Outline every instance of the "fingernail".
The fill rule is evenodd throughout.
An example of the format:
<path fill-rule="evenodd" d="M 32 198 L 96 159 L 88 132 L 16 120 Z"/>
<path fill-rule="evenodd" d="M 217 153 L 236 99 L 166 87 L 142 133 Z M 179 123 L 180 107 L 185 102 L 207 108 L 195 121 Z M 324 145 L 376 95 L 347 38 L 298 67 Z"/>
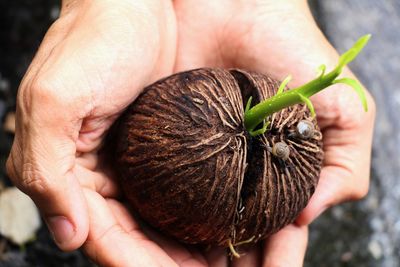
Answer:
<path fill-rule="evenodd" d="M 61 245 L 67 243 L 72 240 L 72 239 L 75 235 L 75 233 L 74 229 L 72 225 L 66 217 L 62 216 L 55 216 L 53 217 L 49 217 L 46 221 L 53 238 L 58 245 Z"/>

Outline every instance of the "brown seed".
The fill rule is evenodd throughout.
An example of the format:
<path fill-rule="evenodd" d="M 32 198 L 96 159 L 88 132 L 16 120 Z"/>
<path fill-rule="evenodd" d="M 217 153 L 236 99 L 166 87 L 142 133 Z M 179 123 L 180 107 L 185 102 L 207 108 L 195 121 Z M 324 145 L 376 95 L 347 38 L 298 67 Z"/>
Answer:
<path fill-rule="evenodd" d="M 234 244 L 250 240 L 254 243 L 269 236 L 293 221 L 308 202 L 316 187 L 323 157 L 321 135 L 316 135 L 307 140 L 289 138 L 288 133 L 296 131 L 298 121 L 310 119 L 310 114 L 304 105 L 296 105 L 271 115 L 269 129 L 264 135 L 254 138 L 250 137 L 243 126 L 244 106 L 249 96 L 256 103 L 274 95 L 280 83 L 263 75 L 242 70 L 198 69 L 172 75 L 147 87 L 134 103 L 132 103 L 113 128 L 109 137 L 108 147 L 114 146 L 113 162 L 128 200 L 143 219 L 161 231 L 185 243 L 223 245 Z M 269 153 L 264 147 L 272 147 L 282 141 L 290 149 L 290 157 L 284 157 L 285 161 Z"/>

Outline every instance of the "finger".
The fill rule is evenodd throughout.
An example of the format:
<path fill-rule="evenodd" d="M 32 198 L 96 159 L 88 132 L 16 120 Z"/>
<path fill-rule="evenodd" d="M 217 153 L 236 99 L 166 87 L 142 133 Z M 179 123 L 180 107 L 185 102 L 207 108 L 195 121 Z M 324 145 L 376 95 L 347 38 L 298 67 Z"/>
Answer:
<path fill-rule="evenodd" d="M 80 186 L 72 171 L 73 161 L 73 157 L 68 158 L 68 149 L 72 149 L 73 143 L 70 148 L 65 144 L 60 144 L 61 138 L 52 138 L 43 132 L 42 136 L 44 140 L 36 138 L 36 142 L 31 140 L 27 137 L 24 146 L 20 145 L 20 141 L 19 131 L 17 130 L 16 138 L 9 158 L 7 164 L 7 169 L 11 179 L 16 186 L 31 197 L 41 212 L 57 245 L 64 250 L 72 250 L 81 246 L 87 236 L 88 230 L 88 220 L 85 200 Z M 23 153 L 21 147 L 25 147 Z"/>
<path fill-rule="evenodd" d="M 255 266 L 261 266 L 262 260 L 262 251 L 260 245 L 256 245 L 256 246 L 247 251 L 239 258 L 234 258 L 232 262 L 232 267 L 236 267 Z"/>
<path fill-rule="evenodd" d="M 90 190 L 84 189 L 85 195 L 87 200 L 90 217 L 90 230 L 88 238 L 83 247 L 84 250 L 88 256 L 101 266 L 133 266 L 137 267 L 158 266 L 177 266 L 175 262 L 163 251 L 154 243 L 146 239 L 132 233 L 126 232 L 124 228 L 120 225 L 111 209 L 116 207 L 115 203 L 110 205 L 105 199 L 98 194 Z M 117 215 L 119 211 L 115 211 Z M 131 230 L 136 232 L 136 229 Z"/>
<path fill-rule="evenodd" d="M 115 219 L 120 226 L 128 233 L 137 232 L 140 238 L 146 238 L 145 234 L 141 231 L 140 226 L 133 217 L 133 216 L 125 206 L 120 202 L 113 199 L 107 199 L 107 202 L 110 209 L 113 214 Z"/>
<path fill-rule="evenodd" d="M 192 267 L 198 267 L 207 266 L 207 262 L 205 258 L 200 253 L 197 249 L 193 248 L 192 250 L 189 246 L 185 246 L 181 244 L 176 241 L 166 237 L 151 229 L 143 225 L 142 229 L 147 236 L 161 247 L 179 266 Z"/>
<path fill-rule="evenodd" d="M 225 267 L 229 266 L 229 260 L 227 256 L 227 252 L 226 248 L 215 247 L 209 247 L 211 248 L 205 250 L 204 255 L 209 267 Z"/>
<path fill-rule="evenodd" d="M 323 169 L 321 172 L 321 177 L 318 184 L 317 188 L 306 207 L 300 214 L 296 220 L 297 225 L 308 225 L 319 216 L 327 209 L 331 206 L 338 202 L 336 194 L 342 194 L 343 189 L 338 182 L 340 179 L 339 177 L 331 179 L 329 177 L 329 169 Z M 325 172 L 328 176 L 324 176 Z"/>
<path fill-rule="evenodd" d="M 89 153 L 85 153 L 77 152 L 76 155 L 76 164 L 81 166 L 90 170 L 95 170 L 97 167 L 99 163 L 99 157 L 97 152 Z"/>
<path fill-rule="evenodd" d="M 368 191 L 368 179 L 359 180 L 354 178 L 352 174 L 339 167 L 330 166 L 328 167 L 324 167 L 321 172 L 321 177 L 315 192 L 307 206 L 300 214 L 296 221 L 297 224 L 302 225 L 308 225 L 327 209 L 335 205 L 345 201 L 357 199 L 364 197 Z M 354 183 L 358 180 L 358 184 Z"/>
<path fill-rule="evenodd" d="M 104 197 L 111 197 L 115 198 L 120 195 L 120 191 L 118 186 L 114 180 L 108 175 L 101 171 L 93 171 L 84 167 L 79 165 L 75 165 L 74 172 L 81 186 L 85 187 L 94 191 L 98 193 Z"/>
<path fill-rule="evenodd" d="M 74 133 L 79 131 L 79 120 L 73 120 L 74 115 L 67 101 L 60 100 L 60 96 L 43 80 L 37 80 L 30 90 L 20 90 L 17 105 L 16 132 L 8 166 L 10 177 L 16 186 L 31 197 L 40 210 L 58 246 L 64 250 L 72 250 L 80 247 L 86 239 L 88 232 L 88 220 L 85 200 L 80 185 L 73 172 L 75 156 L 75 138 Z"/>
<path fill-rule="evenodd" d="M 146 229 L 146 233 L 150 235 L 173 260 L 180 266 L 207 266 L 206 262 L 203 256 L 196 250 L 186 249 L 181 245 L 176 242 L 162 236 L 149 229 Z M 146 239 L 148 238 L 142 231 L 138 223 L 132 220 L 132 216 L 129 212 L 120 202 L 110 199 L 106 200 L 115 218 L 118 223 L 125 231 L 130 233 L 136 237 L 140 239 Z"/>
<path fill-rule="evenodd" d="M 265 243 L 263 251 L 263 267 L 283 266 L 292 267 L 299 267 L 303 266 L 303 263 L 307 245 L 308 235 L 308 230 L 306 226 L 302 226 L 288 225 L 277 233 L 270 237 Z"/>
<path fill-rule="evenodd" d="M 370 150 L 372 139 L 372 132 L 374 119 L 367 116 L 367 120 L 361 124 L 356 122 L 360 120 L 355 119 L 356 124 L 348 125 L 344 122 L 339 123 L 340 129 L 336 129 L 331 127 L 324 131 L 324 147 L 325 153 L 324 166 L 321 172 L 320 179 L 316 191 L 305 209 L 301 213 L 296 222 L 301 225 L 305 225 L 310 223 L 329 207 L 342 202 L 350 200 L 356 200 L 361 198 L 368 194 L 370 169 L 364 166 L 370 166 Z"/>

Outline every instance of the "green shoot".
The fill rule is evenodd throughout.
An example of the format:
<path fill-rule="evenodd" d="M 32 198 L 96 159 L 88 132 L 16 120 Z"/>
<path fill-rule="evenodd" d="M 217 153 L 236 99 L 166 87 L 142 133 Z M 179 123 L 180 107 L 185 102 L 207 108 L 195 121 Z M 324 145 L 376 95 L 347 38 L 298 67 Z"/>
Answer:
<path fill-rule="evenodd" d="M 352 87 L 357 93 L 362 103 L 364 110 L 367 111 L 367 102 L 364 91 L 361 86 L 356 80 L 349 78 L 345 78 L 337 79 L 344 67 L 346 65 L 355 59 L 370 39 L 371 35 L 368 34 L 360 38 L 350 49 L 340 56 L 338 64 L 331 72 L 325 74 L 326 70 L 325 65 L 321 65 L 319 68 L 320 73 L 317 78 L 299 87 L 283 92 L 284 88 L 290 80 L 290 76 L 283 81 L 275 95 L 252 107 L 251 106 L 251 98 L 247 103 L 244 118 L 244 123 L 245 127 L 251 136 L 256 136 L 265 133 L 270 122 L 265 122 L 265 119 L 276 112 L 288 107 L 296 104 L 305 103 L 310 110 L 312 116 L 315 116 L 315 112 L 312 103 L 309 98 L 313 95 L 334 84 L 342 83 Z M 262 129 L 256 129 L 259 124 L 263 124 Z"/>
<path fill-rule="evenodd" d="M 250 96 L 247 102 L 245 109 L 245 113 L 250 109 L 252 101 L 252 97 Z"/>
<path fill-rule="evenodd" d="M 319 66 L 317 70 L 318 75 L 317 75 L 320 79 L 325 73 L 326 69 L 326 65 L 323 64 Z"/>
<path fill-rule="evenodd" d="M 286 77 L 282 82 L 276 94 L 278 94 L 282 93 L 289 82 L 291 81 L 292 77 L 291 75 L 290 75 Z"/>

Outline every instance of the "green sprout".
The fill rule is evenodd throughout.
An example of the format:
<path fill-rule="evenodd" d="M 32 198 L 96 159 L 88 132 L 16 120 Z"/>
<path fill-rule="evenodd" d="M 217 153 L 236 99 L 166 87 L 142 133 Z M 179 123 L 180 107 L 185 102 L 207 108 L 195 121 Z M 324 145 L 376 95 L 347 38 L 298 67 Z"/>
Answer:
<path fill-rule="evenodd" d="M 315 117 L 315 110 L 309 98 L 320 91 L 332 85 L 340 83 L 345 84 L 353 88 L 358 95 L 362 103 L 364 110 L 368 111 L 366 96 L 359 82 L 350 78 L 337 78 L 341 73 L 344 66 L 354 60 L 368 42 L 371 36 L 370 33 L 360 38 L 350 49 L 340 56 L 338 65 L 330 72 L 325 75 L 326 65 L 321 65 L 318 69 L 320 72 L 319 76 L 315 79 L 301 86 L 284 92 L 284 89 L 292 77 L 288 76 L 281 84 L 276 94 L 260 103 L 252 107 L 251 106 L 252 97 L 250 97 L 246 105 L 244 117 L 244 123 L 245 127 L 251 136 L 257 136 L 265 133 L 270 122 L 269 121 L 265 122 L 265 119 L 276 112 L 293 105 L 302 103 L 306 104 L 310 111 L 312 116 Z M 257 129 L 257 127 L 262 123 L 263 125 L 261 128 Z"/>

